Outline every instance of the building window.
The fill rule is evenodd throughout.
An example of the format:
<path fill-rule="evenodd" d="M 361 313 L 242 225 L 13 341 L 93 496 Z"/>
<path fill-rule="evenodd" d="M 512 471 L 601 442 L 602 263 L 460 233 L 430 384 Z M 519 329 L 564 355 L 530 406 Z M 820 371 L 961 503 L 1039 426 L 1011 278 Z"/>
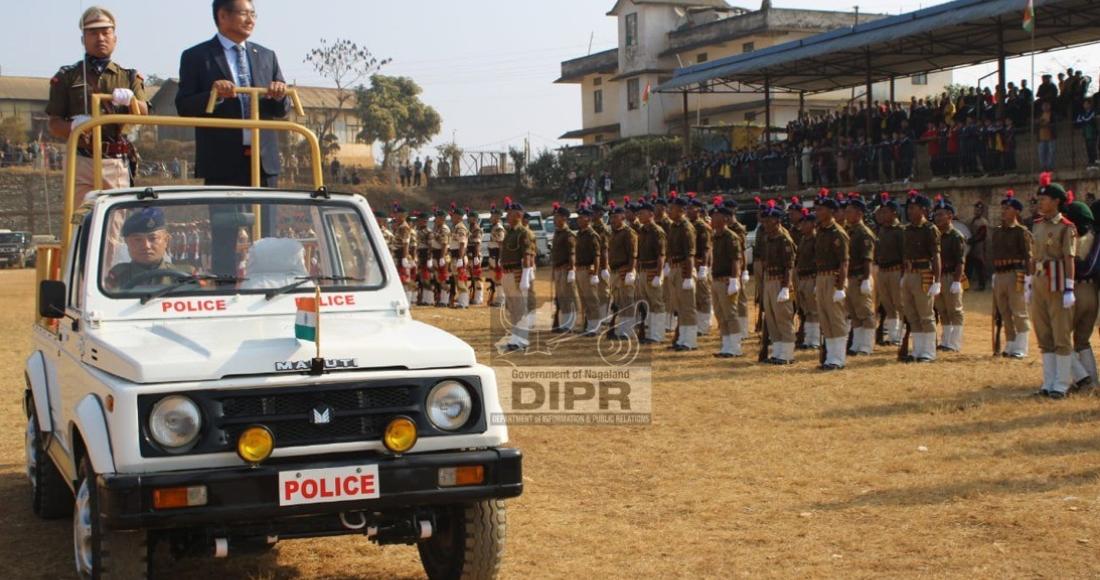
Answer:
<path fill-rule="evenodd" d="M 637 37 L 637 13 L 634 13 L 625 15 L 625 43 L 627 47 L 632 47 L 637 45 L 638 38 Z"/>
<path fill-rule="evenodd" d="M 594 141 L 597 143 L 602 143 L 604 140 L 604 135 L 602 134 L 598 134 L 594 136 Z"/>
<path fill-rule="evenodd" d="M 755 42 L 747 42 L 742 44 L 742 53 L 749 53 L 755 51 Z"/>
<path fill-rule="evenodd" d="M 924 73 L 913 75 L 911 81 L 913 85 L 927 85 L 928 83 L 927 75 L 928 74 Z"/>
<path fill-rule="evenodd" d="M 601 86 L 602 84 L 602 78 L 600 77 L 595 77 L 593 80 L 593 86 Z"/>
<path fill-rule="evenodd" d="M 755 112 L 746 112 L 744 115 L 744 120 L 747 122 L 755 122 L 757 117 L 757 113 Z"/>
<path fill-rule="evenodd" d="M 594 100 L 594 113 L 599 114 L 603 112 L 603 95 L 602 90 L 595 90 L 593 94 Z"/>
<path fill-rule="evenodd" d="M 704 52 L 702 53 L 698 53 L 696 57 L 696 63 L 703 63 L 707 62 L 708 58 L 708 54 Z"/>
<path fill-rule="evenodd" d="M 628 110 L 635 110 L 639 108 L 640 100 L 640 79 L 636 78 L 628 79 L 627 84 L 627 90 Z"/>

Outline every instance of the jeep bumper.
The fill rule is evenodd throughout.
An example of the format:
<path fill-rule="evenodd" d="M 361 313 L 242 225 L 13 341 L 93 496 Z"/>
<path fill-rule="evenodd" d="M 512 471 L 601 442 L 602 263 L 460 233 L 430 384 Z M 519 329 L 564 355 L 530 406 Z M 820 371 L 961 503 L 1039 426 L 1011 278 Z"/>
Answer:
<path fill-rule="evenodd" d="M 226 468 L 155 474 L 125 475 L 102 475 L 98 478 L 99 506 L 107 527 L 114 529 L 163 529 L 242 525 L 284 519 L 359 511 L 380 512 L 400 512 L 437 505 L 461 504 L 482 500 L 516 497 L 522 493 L 522 455 L 518 449 L 502 448 L 486 450 L 405 455 L 398 457 L 342 458 L 322 461 L 274 463 L 253 467 Z M 372 499 L 289 506 L 279 506 L 278 473 L 297 470 L 354 466 L 366 464 L 378 464 L 379 497 Z M 170 509 L 154 509 L 153 494 L 155 489 L 185 486 L 206 486 L 207 502 L 204 506 Z M 442 488 L 439 483 L 439 470 L 444 467 L 483 465 L 485 474 L 482 484 Z"/>

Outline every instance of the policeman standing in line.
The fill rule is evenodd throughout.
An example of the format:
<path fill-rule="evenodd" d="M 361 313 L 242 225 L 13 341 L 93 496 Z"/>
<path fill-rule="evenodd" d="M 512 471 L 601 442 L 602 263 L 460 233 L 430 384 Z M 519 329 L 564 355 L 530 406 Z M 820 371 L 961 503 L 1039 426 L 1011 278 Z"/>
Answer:
<path fill-rule="evenodd" d="M 490 209 L 490 233 L 488 243 L 489 266 L 493 269 L 492 276 L 489 280 L 492 297 L 489 307 L 497 307 L 504 304 L 504 294 L 500 286 L 503 281 L 503 273 L 500 262 L 501 245 L 506 235 L 506 229 L 501 220 L 501 210 L 493 203 Z"/>
<path fill-rule="evenodd" d="M 529 332 L 532 326 L 530 320 L 531 313 L 527 307 L 527 297 L 533 285 L 536 249 L 528 230 L 522 225 L 523 205 L 506 197 L 504 207 L 507 212 L 508 227 L 504 238 L 501 243 L 501 267 L 503 272 L 502 289 L 511 332 L 503 349 L 508 352 L 526 349 L 529 345 Z"/>
<path fill-rule="evenodd" d="M 835 214 L 840 208 L 839 202 L 832 197 L 822 196 L 815 201 L 817 230 L 814 240 L 815 276 L 815 293 L 825 350 L 825 357 L 822 370 L 830 371 L 844 369 L 846 362 L 846 343 L 848 332 L 846 305 L 846 288 L 849 257 L 849 238 L 846 232 L 835 219 Z"/>
<path fill-rule="evenodd" d="M 673 345 L 672 349 L 679 352 L 697 350 L 697 324 L 695 306 L 695 277 L 694 258 L 696 253 L 694 228 L 685 215 L 685 209 L 689 203 L 686 197 L 677 197 L 669 206 L 669 216 L 672 222 L 668 239 L 666 253 L 670 272 L 669 277 L 672 290 L 673 301 L 668 308 L 677 313 L 679 342 Z"/>
<path fill-rule="evenodd" d="M 741 278 L 740 291 L 737 295 L 736 307 L 741 329 L 740 339 L 745 339 L 749 335 L 748 287 L 750 276 L 748 262 L 748 255 L 747 230 L 737 217 L 738 203 L 731 199 L 723 202 L 723 206 L 729 208 L 731 212 L 729 227 L 739 239 L 742 251 L 742 256 L 740 276 Z"/>
<path fill-rule="evenodd" d="M 701 337 L 709 334 L 713 312 L 711 296 L 711 273 L 712 257 L 711 240 L 713 233 L 712 229 L 707 220 L 706 204 L 693 193 L 689 193 L 690 204 L 687 209 L 687 217 L 694 227 L 696 252 L 694 257 L 696 273 L 696 300 L 695 304 L 698 333 Z"/>
<path fill-rule="evenodd" d="M 85 54 L 76 64 L 63 66 L 50 80 L 49 100 L 46 109 L 49 131 L 55 138 L 68 139 L 71 133 L 91 117 L 91 94 L 111 94 L 108 112 L 129 113 L 132 107 L 141 115 L 149 114 L 142 76 L 134 69 L 124 69 L 111 59 L 117 44 L 115 17 L 105 8 L 93 6 L 85 10 L 79 22 Z M 133 165 L 137 158 L 136 151 L 117 125 L 103 125 L 101 176 L 104 190 L 130 187 Z M 72 206 L 78 207 L 94 186 L 94 169 L 92 163 L 91 132 L 81 135 L 77 160 L 67 159 L 66 163 L 76 163 L 76 187 Z"/>
<path fill-rule="evenodd" d="M 1065 216 L 1075 225 L 1077 236 L 1074 295 L 1075 301 L 1072 320 L 1073 336 L 1073 370 L 1074 390 L 1096 383 L 1096 365 L 1090 342 L 1091 336 L 1096 327 L 1097 315 L 1097 285 L 1095 280 L 1100 259 L 1100 246 L 1093 231 L 1094 217 L 1089 207 L 1080 201 L 1073 201 L 1066 205 Z"/>
<path fill-rule="evenodd" d="M 428 228 L 428 214 L 424 211 L 417 211 L 415 223 L 417 260 L 417 267 L 419 294 L 417 306 L 426 306 L 434 304 L 432 287 L 433 283 L 433 268 L 434 262 L 432 255 L 431 232 Z"/>
<path fill-rule="evenodd" d="M 938 346 L 938 350 L 957 352 L 961 351 L 964 313 L 963 308 L 963 282 L 966 259 L 966 239 L 953 225 L 955 210 L 952 204 L 944 198 L 938 196 L 934 209 L 934 218 L 935 224 L 940 233 L 941 245 L 941 275 L 942 285 L 947 287 L 947 291 L 939 293 L 934 302 L 943 326 L 942 337 Z"/>
<path fill-rule="evenodd" d="M 765 245 L 763 299 L 761 303 L 765 311 L 765 321 L 771 342 L 771 355 L 767 360 L 768 364 L 783 365 L 794 363 L 795 333 L 794 323 L 793 280 L 795 257 L 795 246 L 787 231 L 780 226 L 785 212 L 780 209 L 774 200 L 770 200 L 760 215 L 765 234 L 768 238 Z"/>
<path fill-rule="evenodd" d="M 592 226 L 593 211 L 588 206 L 582 206 L 577 211 L 578 231 L 576 237 L 576 264 L 578 292 L 582 309 L 584 313 L 584 325 L 583 336 L 592 337 L 598 334 L 601 320 L 599 294 L 600 274 L 604 253 L 603 238 Z"/>
<path fill-rule="evenodd" d="M 601 260 L 599 276 L 599 285 L 597 289 L 597 297 L 599 301 L 599 322 L 601 326 L 609 321 L 610 317 L 612 286 L 612 272 L 608 263 L 607 253 L 611 239 L 611 230 L 605 221 L 606 209 L 602 204 L 595 204 L 590 207 L 592 213 L 591 224 L 594 231 L 600 236 L 603 253 Z"/>
<path fill-rule="evenodd" d="M 475 210 L 466 207 L 467 228 L 469 232 L 466 256 L 467 277 L 472 288 L 472 294 L 471 305 L 484 305 L 482 258 L 481 250 L 483 233 L 479 213 Z"/>
<path fill-rule="evenodd" d="M 875 288 L 878 304 L 885 312 L 883 345 L 898 345 L 901 339 L 901 278 L 903 265 L 902 250 L 903 227 L 899 220 L 900 206 L 886 193 L 881 193 L 879 204 L 874 214 L 877 225 L 877 240 L 875 255 L 876 270 L 875 275 Z"/>
<path fill-rule="evenodd" d="M 1066 190 L 1059 184 L 1052 183 L 1050 173 L 1043 173 L 1040 178 L 1038 193 L 1038 214 L 1033 229 L 1034 240 L 1035 279 L 1031 307 L 1031 316 L 1042 357 L 1043 369 L 1043 383 L 1036 395 L 1058 400 L 1066 397 L 1073 385 L 1072 371 L 1073 367 L 1072 320 L 1075 298 L 1077 233 L 1075 225 L 1063 215 L 1062 211 L 1067 202 Z"/>
<path fill-rule="evenodd" d="M 416 263 L 413 258 L 413 253 L 415 246 L 415 232 L 407 221 L 407 214 L 405 208 L 395 202 L 392 209 L 394 261 L 398 265 L 400 278 L 410 305 L 414 304 L 416 291 L 414 272 Z"/>
<path fill-rule="evenodd" d="M 738 296 L 742 290 L 740 275 L 743 258 L 743 242 L 728 226 L 734 211 L 722 203 L 722 197 L 716 197 L 711 210 L 712 222 L 712 266 L 713 270 L 712 301 L 721 340 L 721 348 L 714 356 L 721 358 L 729 358 L 743 355 L 741 343 L 742 330 L 737 312 Z"/>
<path fill-rule="evenodd" d="M 911 191 L 905 206 L 909 221 L 904 231 L 902 247 L 904 266 L 902 281 L 902 306 L 905 318 L 911 329 L 912 343 L 910 358 L 917 362 L 933 362 L 936 358 L 935 341 L 936 331 L 933 302 L 941 290 L 940 232 L 927 218 L 932 205 L 931 200 L 915 191 Z"/>
<path fill-rule="evenodd" d="M 527 315 L 526 317 L 529 330 L 534 328 L 536 312 L 538 308 L 536 291 L 535 286 L 535 270 L 532 270 L 531 282 L 526 293 L 526 307 Z M 531 246 L 536 248 L 536 264 L 537 262 L 537 239 L 533 230 L 530 225 L 530 215 L 525 211 L 521 213 L 521 226 L 526 230 Z"/>
<path fill-rule="evenodd" d="M 671 231 L 672 221 L 668 215 L 668 207 L 671 200 L 675 200 L 679 195 L 674 191 L 669 191 L 669 197 L 659 196 L 653 201 L 655 215 L 654 222 L 663 230 L 666 247 L 666 257 L 667 255 L 667 241 Z M 670 308 L 673 302 L 672 289 L 670 282 L 670 270 L 666 259 L 662 272 L 662 281 L 663 303 L 667 310 L 665 325 L 666 332 L 671 332 L 675 330 L 678 323 L 674 311 Z"/>
<path fill-rule="evenodd" d="M 610 201 L 611 233 L 608 252 L 609 267 L 611 271 L 612 287 L 612 317 L 615 321 L 614 326 L 608 330 L 608 337 L 613 340 L 624 340 L 628 338 L 628 332 L 633 329 L 636 306 L 635 288 L 636 284 L 636 269 L 638 250 L 638 237 L 636 232 L 625 223 L 625 208 L 616 206 L 614 201 Z"/>
<path fill-rule="evenodd" d="M 437 308 L 447 306 L 449 302 L 449 294 L 446 287 L 449 277 L 449 269 L 447 252 L 449 247 L 451 234 L 450 228 L 445 224 L 446 211 L 438 208 L 434 211 L 434 220 L 430 238 L 431 250 L 431 256 L 428 267 L 434 271 L 433 281 L 435 285 L 434 304 Z"/>
<path fill-rule="evenodd" d="M 567 333 L 572 331 L 577 319 L 577 262 L 576 258 L 577 244 L 577 234 L 570 229 L 568 220 L 570 215 L 569 209 L 555 202 L 553 212 L 555 228 L 551 253 L 552 279 L 555 292 L 554 296 L 558 325 L 550 330 L 554 333 Z"/>
<path fill-rule="evenodd" d="M 866 202 L 857 194 L 851 194 L 845 206 L 846 231 L 849 237 L 848 289 L 846 303 L 851 325 L 852 343 L 848 355 L 870 355 L 873 351 L 876 324 L 874 306 L 874 287 L 872 275 L 872 268 L 877 240 L 864 221 Z"/>
<path fill-rule="evenodd" d="M 803 343 L 797 346 L 801 349 L 819 349 L 821 344 L 821 326 L 819 318 L 815 289 L 815 260 L 814 247 L 816 235 L 816 216 L 804 207 L 800 212 L 802 217 L 798 220 L 799 236 L 800 241 L 797 247 L 795 270 L 797 275 L 796 290 L 796 303 L 802 311 L 804 319 L 804 328 Z"/>
<path fill-rule="evenodd" d="M 667 320 L 667 310 L 663 294 L 663 270 L 666 258 L 666 241 L 664 232 L 654 221 L 654 207 L 649 201 L 641 201 L 638 213 L 641 225 L 637 240 L 637 268 L 639 275 L 636 285 L 639 301 L 644 302 L 647 314 L 646 336 L 640 339 L 641 344 L 655 344 L 663 342 Z"/>
<path fill-rule="evenodd" d="M 448 241 L 448 275 L 450 287 L 454 289 L 453 306 L 464 309 L 469 307 L 470 303 L 469 282 L 466 258 L 468 242 L 470 232 L 463 218 L 464 212 L 453 202 L 450 209 L 450 217 L 452 225 L 451 234 Z M 445 298 L 444 303 L 448 303 Z"/>
<path fill-rule="evenodd" d="M 1003 322 L 1006 342 L 1001 356 L 1019 360 L 1027 357 L 1029 348 L 1030 320 L 1027 307 L 1031 299 L 1033 266 L 1032 257 L 1034 242 L 1031 232 L 1021 224 L 1019 218 L 1024 209 L 1023 204 L 1010 189 L 1001 202 L 1001 223 L 992 233 L 993 296 L 996 310 Z"/>

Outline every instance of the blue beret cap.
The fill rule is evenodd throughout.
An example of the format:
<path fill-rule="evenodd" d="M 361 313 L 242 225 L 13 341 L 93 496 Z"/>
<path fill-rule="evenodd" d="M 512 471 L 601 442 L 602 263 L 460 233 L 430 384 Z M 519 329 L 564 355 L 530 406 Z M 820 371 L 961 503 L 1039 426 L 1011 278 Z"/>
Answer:
<path fill-rule="evenodd" d="M 165 228 L 165 217 L 163 212 L 160 208 L 152 207 L 146 207 L 128 217 L 125 221 L 122 228 L 122 236 L 125 237 L 134 234 L 143 234 L 148 233 Z"/>

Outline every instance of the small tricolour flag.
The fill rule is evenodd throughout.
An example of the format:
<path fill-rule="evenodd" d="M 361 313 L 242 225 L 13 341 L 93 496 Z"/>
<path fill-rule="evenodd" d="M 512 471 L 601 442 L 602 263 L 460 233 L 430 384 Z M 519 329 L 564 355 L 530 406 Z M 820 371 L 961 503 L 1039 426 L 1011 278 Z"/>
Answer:
<path fill-rule="evenodd" d="M 648 105 L 648 102 L 650 97 L 651 87 L 650 83 L 647 82 L 647 84 L 644 89 L 642 97 L 642 101 L 644 105 Z"/>
<path fill-rule="evenodd" d="M 1027 4 L 1024 11 L 1022 25 L 1023 29 L 1029 33 L 1034 33 L 1035 23 L 1034 0 L 1027 0 Z"/>
<path fill-rule="evenodd" d="M 317 342 L 317 334 L 319 313 L 318 302 L 315 297 L 300 297 L 295 299 L 297 310 L 295 325 L 295 337 L 300 340 Z"/>

